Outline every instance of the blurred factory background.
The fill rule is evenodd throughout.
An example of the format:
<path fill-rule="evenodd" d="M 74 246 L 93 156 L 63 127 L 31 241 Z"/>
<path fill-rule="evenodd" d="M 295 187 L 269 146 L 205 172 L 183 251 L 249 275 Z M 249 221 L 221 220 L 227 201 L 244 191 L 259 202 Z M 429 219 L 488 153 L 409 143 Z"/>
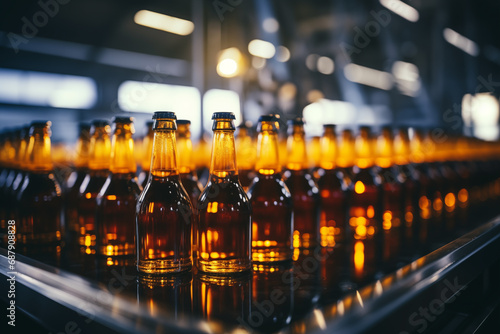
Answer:
<path fill-rule="evenodd" d="M 78 122 L 98 118 L 110 118 L 117 114 L 128 114 L 136 118 L 138 133 L 142 134 L 143 125 L 155 110 L 173 110 L 181 118 L 191 119 L 194 140 L 206 132 L 210 133 L 212 111 L 235 111 L 238 122 L 250 121 L 254 124 L 260 115 L 278 110 L 284 120 L 303 115 L 306 120 L 308 136 L 321 135 L 323 122 L 338 124 L 339 128 L 372 125 L 439 127 L 447 131 L 493 140 L 498 138 L 500 75 L 500 2 L 493 0 L 354 0 L 350 1 L 248 0 L 143 0 L 5 0 L 0 7 L 0 129 L 21 125 L 35 119 L 51 119 L 54 142 L 76 142 Z"/>

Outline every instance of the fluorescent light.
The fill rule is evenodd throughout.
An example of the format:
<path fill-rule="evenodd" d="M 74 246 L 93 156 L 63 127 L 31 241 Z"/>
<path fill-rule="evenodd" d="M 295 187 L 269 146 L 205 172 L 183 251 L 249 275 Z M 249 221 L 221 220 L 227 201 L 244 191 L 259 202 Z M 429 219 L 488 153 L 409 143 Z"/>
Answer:
<path fill-rule="evenodd" d="M 265 18 L 262 24 L 264 30 L 269 33 L 273 33 L 277 32 L 279 28 L 279 24 L 277 20 L 274 18 Z"/>
<path fill-rule="evenodd" d="M 443 32 L 444 37 L 447 42 L 462 50 L 472 56 L 479 56 L 479 48 L 477 44 L 473 41 L 460 34 L 453 30 L 449 28 L 445 28 Z"/>
<path fill-rule="evenodd" d="M 316 70 L 317 62 L 319 55 L 315 54 L 309 54 L 306 58 L 306 66 L 310 71 Z"/>
<path fill-rule="evenodd" d="M 0 102 L 19 104 L 56 107 L 61 108 L 89 109 L 93 107 L 97 100 L 97 89 L 95 81 L 90 78 L 77 76 L 38 72 L 14 70 L 10 69 L 0 69 Z"/>
<path fill-rule="evenodd" d="M 190 21 L 154 12 L 146 10 L 140 10 L 135 14 L 134 19 L 134 23 L 155 29 L 156 29 L 183 36 L 188 35 L 192 33 L 194 29 L 194 23 Z"/>
<path fill-rule="evenodd" d="M 276 51 L 274 46 L 272 43 L 265 41 L 256 39 L 254 40 L 253 40 L 249 43 L 248 48 L 249 53 L 255 56 L 268 59 L 273 57 L 274 56 Z"/>
<path fill-rule="evenodd" d="M 289 60 L 290 58 L 290 53 L 289 49 L 284 46 L 278 46 L 277 53 L 276 57 L 277 61 L 281 62 L 285 62 Z"/>
<path fill-rule="evenodd" d="M 386 72 L 381 71 L 358 65 L 352 63 L 348 64 L 344 67 L 344 73 L 347 79 L 354 82 L 366 85 L 385 90 L 391 89 L 393 85 L 393 78 L 391 74 Z"/>
<path fill-rule="evenodd" d="M 414 64 L 401 61 L 397 61 L 393 63 L 392 72 L 397 84 L 397 88 L 404 94 L 410 96 L 415 96 L 419 90 L 421 86 L 418 68 Z"/>
<path fill-rule="evenodd" d="M 327 75 L 333 73 L 334 69 L 334 63 L 332 59 L 328 57 L 322 56 L 323 57 L 319 57 L 317 61 L 317 68 L 320 73 Z"/>
<path fill-rule="evenodd" d="M 219 54 L 217 68 L 217 73 L 222 77 L 230 78 L 237 76 L 240 72 L 243 65 L 243 57 L 241 53 L 238 48 L 232 47 L 221 51 Z"/>
<path fill-rule="evenodd" d="M 385 7 L 393 12 L 409 21 L 413 22 L 417 22 L 419 19 L 419 13 L 416 9 L 405 3 L 399 0 L 380 0 L 381 5 Z"/>

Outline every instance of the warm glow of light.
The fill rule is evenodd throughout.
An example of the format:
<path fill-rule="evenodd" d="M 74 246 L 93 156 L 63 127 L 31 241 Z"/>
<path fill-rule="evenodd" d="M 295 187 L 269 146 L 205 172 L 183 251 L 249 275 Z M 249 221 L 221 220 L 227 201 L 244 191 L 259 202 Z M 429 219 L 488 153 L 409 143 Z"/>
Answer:
<path fill-rule="evenodd" d="M 393 85 L 393 76 L 389 73 L 358 65 L 351 63 L 344 66 L 344 73 L 346 78 L 350 81 L 366 85 L 385 90 L 390 90 Z"/>
<path fill-rule="evenodd" d="M 89 192 L 85 194 L 85 198 L 87 199 L 91 199 L 92 198 L 92 194 Z"/>
<path fill-rule="evenodd" d="M 356 227 L 356 234 L 361 237 L 365 237 L 367 232 L 367 230 L 366 226 L 362 225 L 360 225 Z"/>
<path fill-rule="evenodd" d="M 108 200 L 113 201 L 117 199 L 116 195 L 109 195 L 105 198 Z"/>
<path fill-rule="evenodd" d="M 449 28 L 445 28 L 443 31 L 443 36 L 446 41 L 451 44 L 472 56 L 479 56 L 479 48 L 477 44 L 473 41 L 469 39 L 455 31 Z"/>
<path fill-rule="evenodd" d="M 240 74 L 242 68 L 244 64 L 244 60 L 242 55 L 238 48 L 233 47 L 220 51 L 218 58 L 217 72 L 220 76 L 228 78 L 234 77 Z"/>
<path fill-rule="evenodd" d="M 455 206 L 456 200 L 455 195 L 452 193 L 447 193 L 445 197 L 445 205 L 450 208 Z"/>
<path fill-rule="evenodd" d="M 90 235 L 86 235 L 85 238 L 85 243 L 84 241 L 85 246 L 89 247 L 90 245 L 91 247 L 91 239 Z"/>
<path fill-rule="evenodd" d="M 273 44 L 269 42 L 257 39 L 255 39 L 250 42 L 248 46 L 248 50 L 250 54 L 254 56 L 268 59 L 273 57 L 275 55 L 276 51 L 276 50 Z"/>
<path fill-rule="evenodd" d="M 190 21 L 154 12 L 146 10 L 140 10 L 135 14 L 134 19 L 134 23 L 141 25 L 151 28 L 156 29 L 183 36 L 188 35 L 192 33 L 194 29 L 194 23 Z"/>
<path fill-rule="evenodd" d="M 380 0 L 381 5 L 385 7 L 398 15 L 411 22 L 417 22 L 419 19 L 419 13 L 416 9 L 405 3 L 399 0 Z"/>
<path fill-rule="evenodd" d="M 413 221 L 413 216 L 412 212 L 406 212 L 405 217 L 406 222 L 410 223 L 411 222 Z"/>
<path fill-rule="evenodd" d="M 458 200 L 462 203 L 464 203 L 468 201 L 468 191 L 465 189 L 461 189 L 458 193 Z"/>
<path fill-rule="evenodd" d="M 362 241 L 357 241 L 354 247 L 355 251 L 354 256 L 354 260 L 355 270 L 358 274 L 362 272 L 364 267 L 364 262 L 365 258 L 364 253 L 364 245 Z"/>
<path fill-rule="evenodd" d="M 112 245 L 108 245 L 106 248 L 106 255 L 110 256 L 113 255 L 113 247 Z"/>
<path fill-rule="evenodd" d="M 373 218 L 375 214 L 375 211 L 373 206 L 371 204 L 369 207 L 368 205 L 367 212 L 367 217 L 369 218 Z"/>
<path fill-rule="evenodd" d="M 207 212 L 210 213 L 217 213 L 218 211 L 218 202 L 209 202 L 207 208 Z"/>
<path fill-rule="evenodd" d="M 357 181 L 355 184 L 355 185 L 354 189 L 357 194 L 363 194 L 365 191 L 365 186 L 362 181 Z"/>
<path fill-rule="evenodd" d="M 422 196 L 421 198 L 420 196 L 419 203 L 419 207 L 422 209 L 428 209 L 430 204 L 430 202 L 426 196 Z"/>
<path fill-rule="evenodd" d="M 441 198 L 436 198 L 433 203 L 433 209 L 436 211 L 441 211 L 443 207 L 443 200 L 442 202 Z"/>

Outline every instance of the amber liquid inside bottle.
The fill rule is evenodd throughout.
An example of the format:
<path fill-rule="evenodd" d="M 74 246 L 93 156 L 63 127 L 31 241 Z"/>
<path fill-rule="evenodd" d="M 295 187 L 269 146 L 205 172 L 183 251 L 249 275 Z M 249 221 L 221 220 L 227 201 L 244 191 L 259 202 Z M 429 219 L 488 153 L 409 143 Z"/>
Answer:
<path fill-rule="evenodd" d="M 249 190 L 249 196 L 253 211 L 252 218 L 252 258 L 254 262 L 271 262 L 292 260 L 293 250 L 292 238 L 293 228 L 293 211 L 291 195 L 282 178 L 279 160 L 277 130 L 274 126 L 274 120 L 260 122 L 258 141 L 257 162 L 256 166 L 257 172 L 257 177 Z"/>
<path fill-rule="evenodd" d="M 293 247 L 301 247 L 306 248 L 313 247 L 318 243 L 319 227 L 319 196 L 317 186 L 311 174 L 308 170 L 305 137 L 303 123 L 299 124 L 294 124 L 287 143 L 288 152 L 286 178 L 285 182 L 292 196 L 294 215 Z"/>
<path fill-rule="evenodd" d="M 139 272 L 147 274 L 160 274 L 183 271 L 191 268 L 191 229 L 193 217 L 192 208 L 188 195 L 182 185 L 177 168 L 176 159 L 175 126 L 174 119 L 161 119 L 156 119 L 152 161 L 150 178 L 139 200 L 137 216 L 137 267 Z"/>
<path fill-rule="evenodd" d="M 223 274 L 236 273 L 251 270 L 251 218 L 252 210 L 247 196 L 239 182 L 235 156 L 234 135 L 234 126 L 231 118 L 214 120 L 214 136 L 209 180 L 198 201 L 199 218 L 197 223 L 196 234 L 197 253 L 195 259 L 195 264 L 200 271 L 212 274 Z"/>
<path fill-rule="evenodd" d="M 146 124 L 147 128 L 147 132 L 141 143 L 142 148 L 142 152 L 140 164 L 142 169 L 138 176 L 138 181 L 140 185 L 144 188 L 147 184 L 150 173 L 151 160 L 152 156 L 153 144 L 154 137 L 153 124 L 151 121 Z"/>
<path fill-rule="evenodd" d="M 238 165 L 238 174 L 240 183 L 245 191 L 249 191 L 248 190 L 255 176 L 255 144 L 252 138 L 249 133 L 249 129 L 243 124 L 238 127 L 237 134 L 235 140 L 236 150 Z"/>
<path fill-rule="evenodd" d="M 111 257 L 116 256 L 127 256 L 135 254 L 135 216 L 137 199 L 141 191 L 141 189 L 137 182 L 136 174 L 136 165 L 133 152 L 133 124 L 129 118 L 114 121 L 116 126 L 112 141 L 110 173 L 98 195 L 97 200 L 97 209 L 96 218 L 98 222 L 98 241 L 99 255 Z"/>
<path fill-rule="evenodd" d="M 61 217 L 63 204 L 61 194 L 61 188 L 54 175 L 51 157 L 50 128 L 50 122 L 37 122 L 30 127 L 30 139 L 27 150 L 28 158 L 29 174 L 25 179 L 18 196 L 20 223 L 16 230 L 18 243 L 25 246 L 28 252 L 38 252 L 41 248 L 51 253 L 55 250 L 59 254 L 63 231 Z"/>
<path fill-rule="evenodd" d="M 111 151 L 110 128 L 109 124 L 104 121 L 97 121 L 92 124 L 89 151 L 89 170 L 80 187 L 77 203 L 78 217 L 78 238 L 81 249 L 85 254 L 96 254 L 97 240 L 97 226 L 96 221 L 97 197 L 109 174 L 109 168 Z"/>
<path fill-rule="evenodd" d="M 193 157 L 193 147 L 191 139 L 190 123 L 182 121 L 180 121 L 176 124 L 178 125 L 176 142 L 177 142 L 178 166 L 182 184 L 186 190 L 194 206 L 197 202 L 202 190 L 201 184 L 199 183 Z"/>

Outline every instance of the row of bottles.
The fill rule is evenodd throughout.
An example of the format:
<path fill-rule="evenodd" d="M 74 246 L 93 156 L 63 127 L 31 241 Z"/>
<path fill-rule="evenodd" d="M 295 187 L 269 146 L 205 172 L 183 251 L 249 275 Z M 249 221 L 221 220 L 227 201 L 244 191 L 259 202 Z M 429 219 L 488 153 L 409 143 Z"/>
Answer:
<path fill-rule="evenodd" d="M 50 122 L 33 122 L 31 126 L 2 137 L 0 186 L 2 203 L 2 240 L 6 237 L 8 219 L 16 220 L 17 245 L 35 249 L 39 245 L 51 245 L 58 251 L 64 240 L 75 240 L 84 254 L 97 254 L 112 261 L 116 257 L 136 255 L 138 271 L 148 274 L 159 274 L 188 270 L 193 263 L 202 272 L 219 274 L 244 272 L 251 269 L 251 264 L 293 260 L 294 248 L 333 247 L 341 243 L 349 245 L 354 262 L 363 275 L 372 273 L 380 263 L 392 263 L 402 251 L 409 253 L 465 222 L 467 211 L 500 197 L 500 183 L 497 170 L 498 145 L 462 137 L 445 137 L 417 131 L 409 138 L 407 131 L 386 128 L 375 138 L 368 127 L 361 127 L 357 136 L 345 129 L 338 139 L 335 125 L 325 125 L 322 139 L 312 142 L 319 150 L 306 143 L 303 119 L 289 120 L 286 159 L 281 158 L 282 145 L 278 137 L 279 121 L 275 115 L 260 116 L 256 146 L 242 127 L 235 141 L 234 114 L 224 112 L 214 113 L 212 152 L 207 185 L 201 190 L 194 161 L 188 121 L 177 120 L 173 112 L 156 112 L 143 141 L 143 151 L 150 152 L 142 161 L 138 180 L 133 136 L 134 132 L 133 118 L 115 116 L 113 135 L 108 121 L 95 119 L 90 126 L 81 125 L 73 171 L 66 180 L 58 179 L 51 159 Z M 319 151 L 318 165 L 311 166 L 307 155 Z M 250 174 L 252 183 L 239 182 Z M 239 155 L 243 161 L 237 168 L 236 159 Z M 246 191 L 241 183 L 248 184 Z"/>

